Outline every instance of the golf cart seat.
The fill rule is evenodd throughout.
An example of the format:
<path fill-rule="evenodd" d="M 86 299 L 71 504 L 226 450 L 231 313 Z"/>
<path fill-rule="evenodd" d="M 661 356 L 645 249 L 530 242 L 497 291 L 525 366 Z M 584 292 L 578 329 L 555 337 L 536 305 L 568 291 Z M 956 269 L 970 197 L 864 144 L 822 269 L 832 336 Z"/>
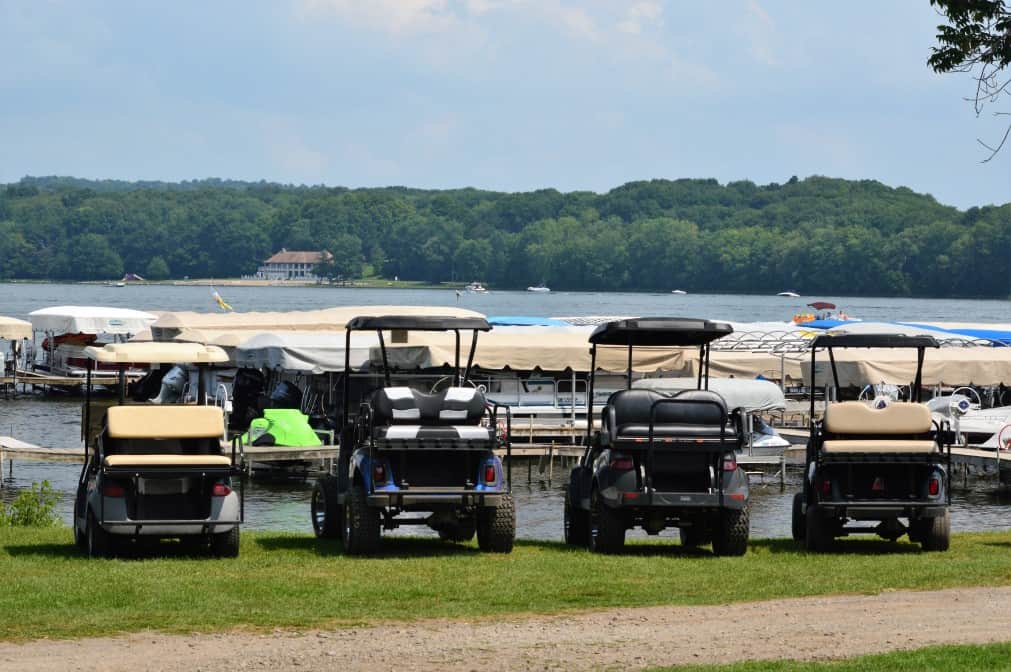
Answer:
<path fill-rule="evenodd" d="M 220 441 L 224 431 L 224 419 L 222 409 L 211 406 L 126 405 L 110 407 L 106 413 L 106 420 L 101 439 L 104 456 L 103 465 L 107 467 L 186 466 L 229 467 L 232 461 L 221 453 Z"/>
<path fill-rule="evenodd" d="M 429 394 L 402 386 L 379 388 L 372 395 L 373 437 L 380 442 L 425 441 L 439 443 L 490 443 L 494 437 L 494 430 L 480 425 L 486 409 L 486 401 L 482 392 L 472 387 L 450 387 L 435 393 Z"/>
<path fill-rule="evenodd" d="M 881 453 L 928 454 L 939 451 L 939 447 L 932 436 L 932 416 L 926 405 L 906 402 L 892 402 L 881 408 L 873 408 L 860 401 L 850 401 L 831 404 L 826 408 L 824 420 L 825 440 L 821 450 L 827 454 Z"/>
<path fill-rule="evenodd" d="M 660 442 L 671 442 L 683 440 L 719 441 L 722 432 L 726 442 L 736 442 L 737 434 L 732 424 L 728 422 L 728 414 L 725 402 L 719 394 L 704 390 L 684 390 L 670 397 L 648 389 L 629 389 L 616 392 L 611 396 L 603 413 L 602 421 L 612 443 L 627 441 L 642 443 L 649 439 L 650 417 L 654 403 L 660 400 L 668 400 L 656 407 L 653 429 L 654 439 Z"/>

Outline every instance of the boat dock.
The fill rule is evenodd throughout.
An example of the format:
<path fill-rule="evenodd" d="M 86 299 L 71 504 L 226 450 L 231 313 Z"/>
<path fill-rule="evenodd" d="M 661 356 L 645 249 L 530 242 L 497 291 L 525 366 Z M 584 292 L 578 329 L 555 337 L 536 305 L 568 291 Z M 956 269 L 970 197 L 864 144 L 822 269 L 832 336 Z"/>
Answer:
<path fill-rule="evenodd" d="M 14 375 L 0 376 L 0 389 L 16 392 L 18 387 L 24 390 L 40 388 L 43 392 L 47 392 L 52 388 L 70 388 L 83 387 L 85 383 L 85 378 L 78 376 L 59 376 L 37 371 L 19 370 Z M 118 384 L 118 375 L 92 375 L 92 381 L 94 385 L 111 386 Z"/>

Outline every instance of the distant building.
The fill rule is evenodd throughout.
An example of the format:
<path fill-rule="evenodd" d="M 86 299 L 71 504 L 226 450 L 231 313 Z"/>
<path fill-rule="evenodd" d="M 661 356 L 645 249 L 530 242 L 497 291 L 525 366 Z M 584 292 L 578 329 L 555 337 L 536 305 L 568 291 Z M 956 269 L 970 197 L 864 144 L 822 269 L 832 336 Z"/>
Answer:
<path fill-rule="evenodd" d="M 283 249 L 264 261 L 257 271 L 256 278 L 270 280 L 295 280 L 307 282 L 315 282 L 319 280 L 314 270 L 321 262 L 333 260 L 333 255 L 326 251 L 289 251 Z"/>

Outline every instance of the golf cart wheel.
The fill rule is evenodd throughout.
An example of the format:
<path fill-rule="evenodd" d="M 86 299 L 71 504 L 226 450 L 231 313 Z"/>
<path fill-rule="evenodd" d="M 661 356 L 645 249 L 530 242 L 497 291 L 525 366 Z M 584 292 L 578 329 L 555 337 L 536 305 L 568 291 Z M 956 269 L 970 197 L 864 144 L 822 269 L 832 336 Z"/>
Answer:
<path fill-rule="evenodd" d="M 950 512 L 946 510 L 942 516 L 929 519 L 930 525 L 926 526 L 919 540 L 923 551 L 948 551 L 950 544 Z"/>
<path fill-rule="evenodd" d="M 485 507 L 478 510 L 477 535 L 479 548 L 484 552 L 507 553 L 512 551 L 515 538 L 515 507 L 512 495 L 504 495 L 499 505 L 495 507 Z"/>
<path fill-rule="evenodd" d="M 76 500 L 75 502 L 73 517 L 73 532 L 74 542 L 78 549 L 84 552 L 87 552 L 87 536 L 86 532 L 81 530 L 78 525 L 79 517 Z"/>
<path fill-rule="evenodd" d="M 834 540 L 834 538 L 829 529 L 829 522 L 822 513 L 819 506 L 810 504 L 807 508 L 805 526 L 805 542 L 807 550 L 815 552 L 821 552 L 829 550 Z"/>
<path fill-rule="evenodd" d="M 739 510 L 731 509 L 722 509 L 712 542 L 714 555 L 719 556 L 743 556 L 746 552 L 750 529 L 750 521 L 749 508 L 746 506 Z"/>
<path fill-rule="evenodd" d="M 804 541 L 806 534 L 806 521 L 803 509 L 803 493 L 797 492 L 793 498 L 792 509 L 791 530 L 793 541 Z"/>
<path fill-rule="evenodd" d="M 215 534 L 211 535 L 210 546 L 211 555 L 221 558 L 234 558 L 239 555 L 240 537 L 240 529 L 238 525 L 234 525 L 228 532 Z"/>
<path fill-rule="evenodd" d="M 460 543 L 464 543 L 470 541 L 474 537 L 476 529 L 476 523 L 473 516 L 468 517 L 460 520 L 457 524 L 439 529 L 438 532 L 440 540 Z"/>
<path fill-rule="evenodd" d="M 338 504 L 338 495 L 337 478 L 329 475 L 318 479 L 314 486 L 311 499 L 311 517 L 314 533 L 317 538 L 338 538 L 342 533 L 343 523 L 341 519 L 343 511 L 342 507 Z"/>
<path fill-rule="evenodd" d="M 587 545 L 589 527 L 588 527 L 587 512 L 578 509 L 574 507 L 571 501 L 569 492 L 566 491 L 564 499 L 563 531 L 565 544 L 584 547 Z"/>
<path fill-rule="evenodd" d="M 712 531 L 702 524 L 686 527 L 679 527 L 679 534 L 682 546 L 693 548 L 706 545 L 713 542 L 713 536 Z"/>
<path fill-rule="evenodd" d="M 88 557 L 93 558 L 101 558 L 110 557 L 111 553 L 111 544 L 110 535 L 98 523 L 93 513 L 88 512 L 85 534 L 85 547 Z"/>
<path fill-rule="evenodd" d="M 354 555 L 362 555 L 374 553 L 378 550 L 380 541 L 380 510 L 374 507 L 370 507 L 367 502 L 367 496 L 364 484 L 358 482 L 353 485 L 345 501 L 343 520 L 344 524 L 342 538 L 345 552 Z"/>
<path fill-rule="evenodd" d="M 625 535 L 625 526 L 620 514 L 606 505 L 600 496 L 598 490 L 594 489 L 591 495 L 591 506 L 588 518 L 588 547 L 590 551 L 598 553 L 612 553 L 620 551 L 624 545 Z"/>

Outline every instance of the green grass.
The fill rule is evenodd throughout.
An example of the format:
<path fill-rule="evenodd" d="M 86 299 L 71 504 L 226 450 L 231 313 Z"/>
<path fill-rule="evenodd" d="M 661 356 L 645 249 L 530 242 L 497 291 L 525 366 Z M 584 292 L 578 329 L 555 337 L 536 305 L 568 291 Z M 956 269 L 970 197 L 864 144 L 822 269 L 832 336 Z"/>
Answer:
<path fill-rule="evenodd" d="M 374 558 L 343 557 L 339 542 L 320 542 L 307 535 L 244 532 L 241 554 L 237 561 L 184 557 L 176 544 L 163 543 L 158 555 L 122 560 L 87 560 L 73 547 L 69 529 L 0 528 L 0 638 L 72 637 L 152 628 L 166 631 L 221 630 L 239 626 L 297 628 L 431 617 L 470 617 L 663 604 L 711 604 L 837 593 L 873 593 L 893 589 L 932 589 L 958 586 L 1011 584 L 1011 532 L 956 535 L 949 553 L 927 554 L 913 544 L 857 540 L 842 542 L 838 554 L 808 555 L 789 540 L 756 540 L 743 558 L 714 558 L 708 550 L 693 550 L 670 544 L 631 544 L 621 556 L 597 556 L 553 542 L 520 542 L 511 555 L 480 554 L 474 545 L 460 546 L 419 539 L 385 539 L 382 556 Z"/>
<path fill-rule="evenodd" d="M 1011 670 L 1011 642 L 987 645 L 941 646 L 883 654 L 856 657 L 837 661 L 821 662 L 773 661 L 740 663 L 728 665 L 674 667 L 661 669 L 682 672 L 931 672 L 957 672 L 973 670 Z"/>

